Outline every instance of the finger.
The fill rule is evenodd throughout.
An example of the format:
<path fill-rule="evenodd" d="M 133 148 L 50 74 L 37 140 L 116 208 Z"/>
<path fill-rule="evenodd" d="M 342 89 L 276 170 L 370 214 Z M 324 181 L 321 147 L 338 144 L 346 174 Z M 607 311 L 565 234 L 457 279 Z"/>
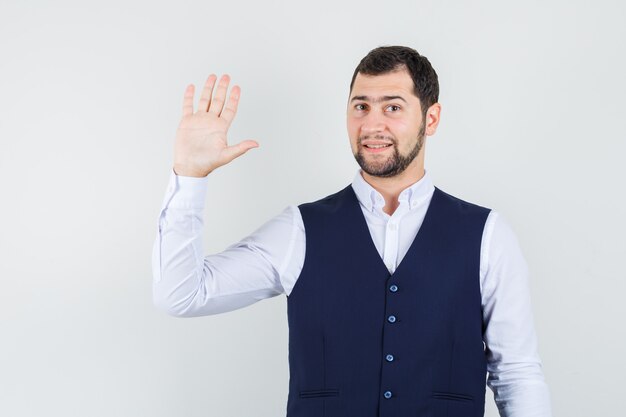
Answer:
<path fill-rule="evenodd" d="M 217 78 L 216 74 L 210 74 L 205 83 L 200 98 L 198 105 L 198 112 L 206 112 L 210 104 L 214 86 Z"/>
<path fill-rule="evenodd" d="M 212 113 L 218 116 L 221 112 L 223 107 L 230 78 L 228 74 L 224 74 L 219 81 L 215 95 L 211 101 L 208 111 L 210 113 Z"/>
<path fill-rule="evenodd" d="M 183 101 L 183 116 L 185 116 L 193 114 L 193 103 L 194 91 L 195 87 L 193 84 L 189 84 L 186 88 Z"/>
<path fill-rule="evenodd" d="M 256 141 L 252 140 L 246 140 L 234 145 L 229 146 L 223 149 L 224 163 L 228 163 L 234 159 L 240 156 L 249 150 L 257 147 L 260 145 Z"/>
<path fill-rule="evenodd" d="M 231 90 L 229 100 L 224 109 L 220 115 L 220 117 L 226 120 L 229 126 L 234 118 L 236 114 L 241 91 L 239 86 L 235 85 Z"/>

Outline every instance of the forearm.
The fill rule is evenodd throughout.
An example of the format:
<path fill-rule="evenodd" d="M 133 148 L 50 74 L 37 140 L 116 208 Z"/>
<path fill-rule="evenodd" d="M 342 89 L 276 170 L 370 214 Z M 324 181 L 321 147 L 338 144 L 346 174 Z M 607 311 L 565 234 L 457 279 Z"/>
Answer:
<path fill-rule="evenodd" d="M 541 362 L 537 356 L 532 358 L 518 358 L 519 362 L 502 362 L 495 366 L 490 365 L 488 369 L 489 373 L 487 384 L 494 394 L 494 399 L 501 417 L 551 417 L 551 410 L 549 390 L 544 378 Z"/>
<path fill-rule="evenodd" d="M 154 268 L 153 295 L 155 305 L 169 314 L 182 317 L 198 315 L 203 308 L 209 307 L 216 294 L 211 288 L 210 281 L 213 277 L 205 269 L 199 255 L 202 251 L 202 237 L 201 232 L 202 222 L 201 213 L 196 209 L 167 209 L 161 214 L 159 229 L 154 246 Z M 209 310 L 204 314 L 212 314 Z"/>
<path fill-rule="evenodd" d="M 202 304 L 208 303 L 211 298 L 201 255 L 203 250 L 202 239 L 202 215 L 206 190 L 206 178 L 191 179 L 177 176 L 171 173 L 168 187 L 158 221 L 158 230 L 153 249 L 153 296 L 155 305 L 171 315 L 180 316 L 194 315 Z M 182 188 L 180 182 L 184 182 Z"/>
<path fill-rule="evenodd" d="M 292 216 L 289 209 L 266 226 L 220 253 L 204 256 L 202 235 L 203 225 L 204 198 L 206 193 L 207 178 L 194 178 L 182 177 L 172 174 L 159 219 L 159 228 L 153 249 L 153 296 L 155 305 L 169 314 L 180 317 L 189 317 L 221 313 L 244 307 L 262 299 L 278 295 L 283 292 L 277 265 L 284 261 L 288 241 L 279 236 L 292 232 Z M 269 239 L 275 236 L 279 237 L 275 240 Z"/>

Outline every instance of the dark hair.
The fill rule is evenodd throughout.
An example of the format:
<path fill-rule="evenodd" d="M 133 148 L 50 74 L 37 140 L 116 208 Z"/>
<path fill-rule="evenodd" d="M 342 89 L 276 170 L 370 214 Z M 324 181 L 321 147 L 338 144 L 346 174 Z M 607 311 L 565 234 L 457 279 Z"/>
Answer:
<path fill-rule="evenodd" d="M 352 90 L 355 79 L 358 73 L 366 75 L 378 75 L 387 73 L 406 68 L 411 76 L 414 86 L 414 94 L 419 98 L 421 106 L 422 114 L 425 115 L 427 110 L 430 106 L 438 101 L 439 90 L 438 77 L 435 71 L 426 57 L 421 55 L 415 50 L 411 48 L 402 46 L 383 46 L 371 50 L 359 63 L 354 72 L 350 85 L 350 92 Z"/>

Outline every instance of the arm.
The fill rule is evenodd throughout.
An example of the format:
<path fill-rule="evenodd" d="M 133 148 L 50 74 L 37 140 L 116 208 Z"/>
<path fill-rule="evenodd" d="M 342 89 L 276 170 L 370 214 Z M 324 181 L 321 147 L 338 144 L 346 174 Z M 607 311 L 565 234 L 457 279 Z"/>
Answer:
<path fill-rule="evenodd" d="M 159 218 L 159 227 L 153 250 L 153 298 L 156 306 L 171 315 L 182 317 L 191 317 L 221 313 L 244 307 L 260 300 L 290 291 L 302 267 L 304 256 L 304 231 L 297 207 L 290 206 L 245 238 L 216 254 L 204 256 L 202 240 L 204 199 L 208 179 L 177 176 L 172 172 L 168 189 Z"/>
<path fill-rule="evenodd" d="M 284 293 L 282 279 L 289 287 L 299 274 L 304 250 L 304 231 L 297 207 L 290 207 L 246 238 L 218 254 L 204 257 L 202 243 L 202 217 L 208 174 L 216 168 L 229 162 L 259 144 L 253 141 L 245 141 L 233 146 L 227 145 L 226 134 L 237 108 L 239 96 L 239 87 L 233 87 L 228 104 L 224 107 L 229 78 L 223 75 L 217 88 L 215 97 L 211 99 L 216 78 L 213 74 L 207 80 L 200 99 L 197 112 L 193 112 L 193 85 L 188 86 L 184 95 L 183 116 L 176 135 L 174 166 L 159 218 L 159 227 L 153 249 L 152 265 L 154 278 L 153 295 L 155 304 L 170 314 L 185 317 L 219 313 L 243 307 L 261 299 Z"/>
<path fill-rule="evenodd" d="M 504 219 L 495 212 L 491 212 L 485 227 L 481 255 L 481 283 L 485 329 L 484 339 L 486 346 L 488 377 L 487 384 L 494 393 L 495 402 L 502 417 L 551 417 L 549 392 L 543 376 L 541 361 L 537 349 L 537 340 L 533 323 L 527 265 L 514 233 Z"/>

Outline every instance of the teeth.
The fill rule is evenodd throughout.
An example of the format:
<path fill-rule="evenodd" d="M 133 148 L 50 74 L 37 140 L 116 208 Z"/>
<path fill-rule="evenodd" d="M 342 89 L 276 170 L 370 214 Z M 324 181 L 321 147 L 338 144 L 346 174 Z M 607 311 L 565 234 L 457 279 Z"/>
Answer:
<path fill-rule="evenodd" d="M 377 149 L 389 146 L 391 145 L 366 145 L 367 147 Z"/>

